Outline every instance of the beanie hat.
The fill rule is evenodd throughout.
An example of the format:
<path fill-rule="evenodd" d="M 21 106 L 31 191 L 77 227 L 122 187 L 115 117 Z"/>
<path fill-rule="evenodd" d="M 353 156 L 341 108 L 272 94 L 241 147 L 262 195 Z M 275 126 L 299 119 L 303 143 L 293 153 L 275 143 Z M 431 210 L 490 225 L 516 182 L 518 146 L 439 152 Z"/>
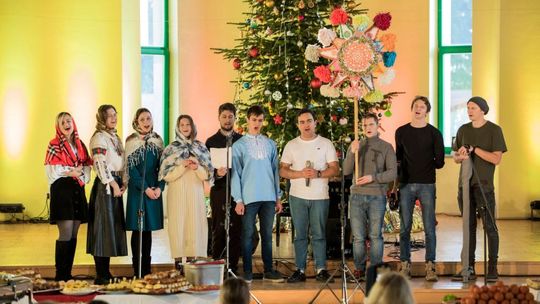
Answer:
<path fill-rule="evenodd" d="M 487 114 L 489 110 L 489 107 L 486 101 L 486 100 L 481 97 L 477 96 L 474 96 L 469 99 L 467 103 L 472 102 L 476 104 L 484 113 L 485 114 Z"/>

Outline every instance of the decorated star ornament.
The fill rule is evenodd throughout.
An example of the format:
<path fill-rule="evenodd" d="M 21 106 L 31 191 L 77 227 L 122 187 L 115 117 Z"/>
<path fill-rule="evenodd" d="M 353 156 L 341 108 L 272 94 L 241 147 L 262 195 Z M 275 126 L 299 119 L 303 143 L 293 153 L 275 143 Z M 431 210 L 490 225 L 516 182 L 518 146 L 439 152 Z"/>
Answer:
<path fill-rule="evenodd" d="M 380 13 L 373 18 L 371 26 L 367 15 L 360 15 L 360 24 L 355 27 L 351 22 L 351 19 L 344 8 L 336 7 L 330 14 L 330 23 L 334 25 L 332 29 L 324 27 L 318 31 L 318 40 L 321 46 L 315 45 L 308 45 L 305 52 L 305 56 L 308 61 L 319 63 L 321 57 L 327 60 L 327 64 L 318 65 L 314 70 L 314 76 L 325 84 L 320 86 L 320 91 L 323 96 L 334 98 L 341 96 L 348 98 L 357 98 L 362 100 L 367 95 L 370 103 L 381 101 L 381 92 L 376 89 L 374 80 L 379 76 L 383 78 L 380 83 L 388 84 L 395 77 L 395 72 L 392 68 L 396 59 L 395 44 L 396 36 L 392 34 L 379 35 L 379 31 L 386 31 L 390 26 L 392 16 L 388 13 Z"/>

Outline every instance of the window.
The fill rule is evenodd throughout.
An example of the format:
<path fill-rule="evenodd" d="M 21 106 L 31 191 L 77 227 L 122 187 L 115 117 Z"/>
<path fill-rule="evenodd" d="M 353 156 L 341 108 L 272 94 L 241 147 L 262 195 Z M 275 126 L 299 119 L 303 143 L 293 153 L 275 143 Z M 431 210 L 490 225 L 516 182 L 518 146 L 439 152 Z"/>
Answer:
<path fill-rule="evenodd" d="M 152 113 L 154 124 L 154 130 L 163 137 L 166 145 L 168 142 L 169 134 L 169 117 L 168 113 L 169 107 L 169 66 L 168 33 L 168 0 L 140 0 L 140 32 L 141 54 L 141 106 L 149 109 Z"/>
<path fill-rule="evenodd" d="M 472 0 L 438 0 L 438 116 L 439 128 L 443 135 L 446 153 L 450 154 L 452 139 L 456 134 L 458 129 L 462 124 L 469 122 L 467 114 L 466 103 L 471 96 L 472 92 Z"/>

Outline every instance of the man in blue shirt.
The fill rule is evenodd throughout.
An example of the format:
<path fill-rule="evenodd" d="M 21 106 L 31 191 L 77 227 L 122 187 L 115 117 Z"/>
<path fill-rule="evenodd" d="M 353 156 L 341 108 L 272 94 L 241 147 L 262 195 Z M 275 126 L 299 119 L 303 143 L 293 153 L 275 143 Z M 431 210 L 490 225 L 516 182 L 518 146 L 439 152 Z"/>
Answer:
<path fill-rule="evenodd" d="M 253 235 L 257 215 L 259 216 L 261 240 L 261 248 L 264 267 L 264 280 L 275 282 L 284 282 L 283 276 L 272 267 L 272 233 L 274 214 L 282 212 L 282 205 L 280 199 L 278 154 L 275 142 L 260 134 L 264 118 L 262 107 L 254 105 L 247 110 L 247 119 L 248 133 L 233 144 L 232 191 L 232 195 L 236 203 L 235 211 L 242 217 L 242 246 L 244 278 L 247 282 L 251 282 L 253 277 L 252 270 L 252 261 Z"/>

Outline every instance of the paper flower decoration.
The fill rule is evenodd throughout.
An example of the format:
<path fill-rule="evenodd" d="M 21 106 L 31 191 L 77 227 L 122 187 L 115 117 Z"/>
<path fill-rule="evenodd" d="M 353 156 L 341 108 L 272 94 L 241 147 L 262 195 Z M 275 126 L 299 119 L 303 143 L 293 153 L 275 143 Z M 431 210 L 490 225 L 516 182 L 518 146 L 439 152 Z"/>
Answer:
<path fill-rule="evenodd" d="M 373 18 L 374 26 L 378 28 L 383 31 L 387 30 L 390 26 L 391 20 L 391 15 L 388 13 L 381 13 L 377 15 Z"/>
<path fill-rule="evenodd" d="M 283 121 L 283 117 L 278 114 L 277 115 L 273 117 L 274 123 L 277 125 L 281 125 Z"/>
<path fill-rule="evenodd" d="M 332 42 L 337 36 L 335 32 L 332 30 L 325 28 L 323 28 L 318 31 L 318 40 L 324 47 L 328 46 L 333 43 Z"/>
<path fill-rule="evenodd" d="M 325 66 L 321 65 L 314 69 L 314 75 L 323 82 L 325 83 L 329 83 L 331 80 L 331 72 L 329 68 Z"/>
<path fill-rule="evenodd" d="M 319 61 L 319 59 L 320 47 L 316 45 L 308 45 L 306 48 L 304 55 L 305 55 L 306 60 L 310 61 L 315 63 Z"/>
<path fill-rule="evenodd" d="M 336 8 L 331 12 L 330 17 L 331 24 L 335 26 L 338 25 L 342 24 L 346 24 L 349 18 L 348 13 L 347 15 L 346 11 L 339 7 L 337 8 Z"/>

